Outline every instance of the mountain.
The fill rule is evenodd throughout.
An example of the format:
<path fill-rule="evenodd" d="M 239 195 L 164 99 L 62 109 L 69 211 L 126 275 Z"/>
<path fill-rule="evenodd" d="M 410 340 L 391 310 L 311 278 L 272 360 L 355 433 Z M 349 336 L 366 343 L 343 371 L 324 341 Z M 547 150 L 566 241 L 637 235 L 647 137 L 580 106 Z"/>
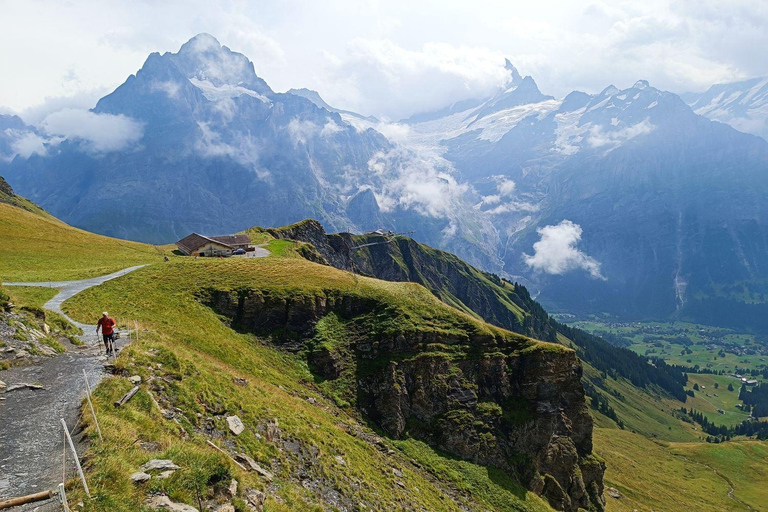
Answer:
<path fill-rule="evenodd" d="M 581 313 L 603 312 L 623 318 L 676 318 L 768 330 L 768 265 L 768 211 L 764 199 L 768 186 L 768 142 L 697 114 L 677 95 L 656 89 L 643 79 L 626 89 L 609 86 L 596 95 L 575 91 L 560 100 L 541 92 L 532 76 L 523 77 L 508 60 L 506 83 L 490 98 L 458 102 L 434 112 L 421 113 L 395 125 L 331 107 L 314 91 L 294 89 L 284 94 L 274 92 L 245 57 L 201 33 L 175 53 L 151 54 L 140 70 L 88 112 L 68 110 L 52 114 L 37 127 L 26 126 L 18 119 L 2 117 L 0 171 L 14 188 L 69 223 L 105 234 L 154 242 L 170 242 L 194 231 L 213 234 L 231 233 L 254 225 L 279 226 L 314 217 L 334 231 L 362 232 L 380 228 L 412 233 L 418 241 L 456 253 L 474 266 L 524 284 L 551 310 Z M 756 81 L 744 96 L 758 112 L 762 89 Z"/>
<path fill-rule="evenodd" d="M 404 231 L 419 225 L 425 241 L 441 245 L 470 245 L 484 247 L 476 251 L 478 263 L 493 261 L 494 232 L 490 223 L 476 215 L 449 173 L 411 153 L 399 150 L 377 131 L 346 123 L 340 114 L 310 92 L 275 93 L 254 71 L 253 64 L 243 55 L 230 50 L 208 34 L 200 34 L 183 45 L 177 53 L 151 54 L 138 72 L 110 94 L 100 99 L 92 112 L 67 110 L 50 115 L 37 129 L 18 124 L 17 118 L 4 121 L 17 123 L 5 131 L 5 159 L 0 164 L 1 171 L 18 191 L 69 223 L 101 234 L 158 243 L 170 243 L 193 231 L 212 234 L 231 233 L 255 224 L 282 225 L 312 216 L 337 229 L 359 229 L 395 226 Z M 401 191 L 419 186 L 434 190 L 453 188 L 459 192 L 442 196 L 435 207 L 433 197 L 419 189 L 401 201 Z M 36 151 L 10 151 L 22 136 L 36 138 Z M 420 176 L 410 176 L 412 167 L 424 171 Z M 364 191 L 376 188 L 378 196 Z"/>
<path fill-rule="evenodd" d="M 740 131 L 753 134 L 768 140 L 768 77 L 759 77 L 738 82 L 714 85 L 703 93 L 689 93 L 684 96 L 687 102 L 696 113 L 713 120 L 725 123 Z"/>
<path fill-rule="evenodd" d="M 768 225 L 764 197 L 768 190 L 768 143 L 696 114 L 677 95 L 656 89 L 643 79 L 625 90 L 610 86 L 598 94 L 572 93 L 561 100 L 544 98 L 532 103 L 497 106 L 503 91 L 481 105 L 437 118 L 410 124 L 409 142 L 412 146 L 437 148 L 481 197 L 475 208 L 492 218 L 501 240 L 502 274 L 530 285 L 545 305 L 555 310 L 583 313 L 606 312 L 626 318 L 685 318 L 707 322 L 744 322 L 753 328 L 768 329 L 766 323 L 756 320 L 768 312 L 768 300 L 763 290 L 768 274 Z M 744 313 L 732 320 L 734 312 L 744 305 Z"/>
<path fill-rule="evenodd" d="M 373 116 L 363 116 L 354 112 L 335 108 L 326 103 L 319 94 L 318 92 L 306 88 L 292 89 L 287 90 L 287 94 L 293 94 L 307 99 L 319 107 L 332 112 L 347 114 L 365 120 L 372 122 L 378 122 L 378 119 Z"/>

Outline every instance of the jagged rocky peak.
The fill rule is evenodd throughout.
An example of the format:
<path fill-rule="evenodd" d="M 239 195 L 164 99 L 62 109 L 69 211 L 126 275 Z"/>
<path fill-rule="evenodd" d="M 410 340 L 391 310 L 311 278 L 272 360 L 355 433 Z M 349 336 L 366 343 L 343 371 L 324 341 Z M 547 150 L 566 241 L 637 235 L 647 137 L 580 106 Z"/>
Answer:
<path fill-rule="evenodd" d="M 331 111 L 337 110 L 326 102 L 323 99 L 317 91 L 306 88 L 292 88 L 287 91 L 287 93 L 307 99 L 319 107 Z"/>
<path fill-rule="evenodd" d="M 635 89 L 644 90 L 650 87 L 649 82 L 646 80 L 639 80 L 634 84 L 633 89 Z"/>
<path fill-rule="evenodd" d="M 184 44 L 176 54 L 167 53 L 163 56 L 169 58 L 189 79 L 210 84 L 215 87 L 232 86 L 245 87 L 261 94 L 273 94 L 271 90 L 264 80 L 257 76 L 252 62 L 243 54 L 230 50 L 227 46 L 223 46 L 216 38 L 209 34 L 203 33 L 197 35 Z"/>
<path fill-rule="evenodd" d="M 505 69 L 509 71 L 512 79 L 509 85 L 518 85 L 522 81 L 522 77 L 516 68 L 509 59 L 505 59 Z"/>

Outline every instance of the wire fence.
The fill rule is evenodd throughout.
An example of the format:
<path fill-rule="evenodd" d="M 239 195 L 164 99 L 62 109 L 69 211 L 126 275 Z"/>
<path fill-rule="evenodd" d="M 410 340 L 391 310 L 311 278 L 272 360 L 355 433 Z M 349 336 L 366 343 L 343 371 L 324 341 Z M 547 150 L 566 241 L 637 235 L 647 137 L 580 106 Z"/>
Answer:
<path fill-rule="evenodd" d="M 62 428 L 61 437 L 61 454 L 60 483 L 56 489 L 51 489 L 47 497 L 39 496 L 34 498 L 35 501 L 10 507 L 3 507 L 4 498 L 0 498 L 0 508 L 5 512 L 72 512 L 66 496 L 65 485 L 69 484 L 70 490 L 79 485 L 90 496 L 86 480 L 81 468 L 77 451 L 72 435 L 81 434 L 83 418 L 81 417 L 76 425 L 71 428 L 61 419 Z M 89 414 L 94 423 L 98 433 L 99 441 L 103 442 L 102 434 L 99 425 L 97 414 L 92 401 L 91 389 L 87 374 L 83 369 L 86 395 L 85 400 L 88 405 L 85 414 Z M 133 320 L 121 322 L 123 333 L 128 335 L 125 345 L 138 340 L 139 323 Z M 112 353 L 112 359 L 116 358 L 116 354 Z M 54 462 L 56 457 L 50 457 Z M 44 490 L 38 494 L 45 494 Z"/>

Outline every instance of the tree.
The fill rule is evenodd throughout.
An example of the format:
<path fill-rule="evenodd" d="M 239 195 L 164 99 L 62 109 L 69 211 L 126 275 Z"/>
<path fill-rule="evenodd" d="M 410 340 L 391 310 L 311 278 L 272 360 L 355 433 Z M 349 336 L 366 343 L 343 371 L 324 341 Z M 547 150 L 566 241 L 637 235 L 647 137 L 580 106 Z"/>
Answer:
<path fill-rule="evenodd" d="M 734 387 L 733 387 L 732 383 L 729 383 L 727 388 L 728 390 L 728 391 L 732 392 L 734 391 Z"/>
<path fill-rule="evenodd" d="M 719 383 L 717 382 L 714 383 L 714 388 L 717 389 L 719 388 Z"/>
<path fill-rule="evenodd" d="M 697 383 L 694 383 L 693 389 L 696 391 L 700 391 L 698 390 L 700 389 Z"/>

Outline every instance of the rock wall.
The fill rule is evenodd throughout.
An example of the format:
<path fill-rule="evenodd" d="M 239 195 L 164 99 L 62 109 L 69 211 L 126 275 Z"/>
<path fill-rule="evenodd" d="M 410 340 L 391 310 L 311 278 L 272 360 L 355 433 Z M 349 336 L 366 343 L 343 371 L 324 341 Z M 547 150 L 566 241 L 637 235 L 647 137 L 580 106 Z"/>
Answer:
<path fill-rule="evenodd" d="M 313 367 L 324 379 L 337 379 L 343 372 L 353 370 L 357 409 L 394 438 L 415 437 L 466 460 L 502 469 L 515 475 L 526 487 L 547 498 L 556 509 L 572 512 L 582 509 L 603 510 L 603 463 L 592 454 L 592 425 L 580 380 L 582 367 L 574 352 L 559 346 L 505 337 L 505 333 L 446 337 L 431 331 L 407 330 L 385 333 L 372 327 L 370 319 L 381 313 L 382 303 L 336 292 L 291 297 L 257 290 L 220 291 L 206 290 L 199 299 L 232 322 L 234 328 L 272 336 L 276 343 L 299 347 L 314 336 L 316 323 L 331 313 L 354 324 L 355 336 L 349 336 L 347 350 L 353 356 L 346 359 L 327 351 L 308 351 Z M 442 351 L 434 347 L 450 347 Z"/>

